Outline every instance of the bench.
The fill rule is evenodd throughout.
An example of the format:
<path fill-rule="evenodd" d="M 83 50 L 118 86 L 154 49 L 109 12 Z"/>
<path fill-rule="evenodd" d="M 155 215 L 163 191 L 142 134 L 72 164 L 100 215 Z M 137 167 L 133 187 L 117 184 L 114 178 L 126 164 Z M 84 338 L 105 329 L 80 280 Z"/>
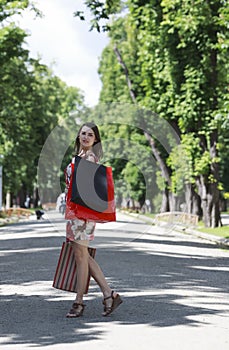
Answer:
<path fill-rule="evenodd" d="M 10 217 L 14 215 L 18 216 L 19 217 L 24 216 L 28 218 L 32 213 L 31 210 L 24 208 L 7 208 L 9 209 L 5 209 L 4 212 L 8 217 Z"/>
<path fill-rule="evenodd" d="M 173 211 L 175 212 L 168 212 L 160 213 L 155 216 L 155 225 L 177 226 L 188 227 L 196 227 L 198 223 L 198 216 L 194 214 L 191 214 L 183 212 Z"/>

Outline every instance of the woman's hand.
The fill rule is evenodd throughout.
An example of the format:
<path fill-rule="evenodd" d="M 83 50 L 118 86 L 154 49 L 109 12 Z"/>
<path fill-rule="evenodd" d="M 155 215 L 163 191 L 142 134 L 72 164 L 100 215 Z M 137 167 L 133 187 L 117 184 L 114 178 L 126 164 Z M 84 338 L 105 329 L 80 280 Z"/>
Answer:
<path fill-rule="evenodd" d="M 86 153 L 86 151 L 82 149 L 79 153 L 78 156 L 82 157 L 80 158 L 85 158 L 86 156 L 87 151 Z"/>
<path fill-rule="evenodd" d="M 96 161 L 96 159 L 94 153 L 90 150 L 85 151 L 85 150 L 82 149 L 78 155 L 79 156 L 82 158 L 86 159 L 87 160 L 95 163 Z"/>

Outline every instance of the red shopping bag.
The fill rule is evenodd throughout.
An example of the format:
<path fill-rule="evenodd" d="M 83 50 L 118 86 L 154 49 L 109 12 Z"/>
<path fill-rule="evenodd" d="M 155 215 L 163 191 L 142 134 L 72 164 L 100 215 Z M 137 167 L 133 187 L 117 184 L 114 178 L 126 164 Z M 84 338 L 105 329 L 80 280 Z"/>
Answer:
<path fill-rule="evenodd" d="M 76 264 L 74 255 L 73 250 L 70 243 L 66 242 L 63 242 L 55 273 L 53 283 L 53 287 L 59 289 L 71 292 L 75 292 L 76 294 L 77 281 L 77 277 L 76 272 L 77 266 Z M 96 252 L 96 248 L 88 247 L 89 254 L 94 258 Z M 87 285 L 86 287 L 85 294 L 89 293 L 88 292 L 90 281 L 90 276 L 89 274 L 88 279 Z"/>
<path fill-rule="evenodd" d="M 114 186 L 112 168 L 108 167 L 88 161 L 80 157 L 76 156 L 75 159 L 75 164 L 72 164 L 72 174 L 67 196 L 65 218 L 71 220 L 77 218 L 91 221 L 102 222 L 116 221 L 116 212 L 114 194 Z"/>

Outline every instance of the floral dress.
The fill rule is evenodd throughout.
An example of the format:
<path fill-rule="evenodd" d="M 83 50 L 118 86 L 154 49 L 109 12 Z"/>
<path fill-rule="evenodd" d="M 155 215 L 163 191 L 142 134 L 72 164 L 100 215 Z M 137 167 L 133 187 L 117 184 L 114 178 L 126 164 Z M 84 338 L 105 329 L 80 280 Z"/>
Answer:
<path fill-rule="evenodd" d="M 66 240 L 69 241 L 73 241 L 86 240 L 90 241 L 94 239 L 94 235 L 95 227 L 96 223 L 93 221 L 84 220 L 76 218 L 72 220 L 68 220 L 66 224 Z M 68 165 L 65 170 L 66 194 L 66 196 L 69 188 L 72 172 L 72 163 L 68 164 Z M 87 159 L 90 155 L 90 158 L 92 155 L 96 163 L 97 162 L 98 162 L 97 158 L 94 153 L 90 152 L 91 153 L 87 152 L 85 157 L 83 158 Z M 73 160 L 74 162 L 74 157 Z"/>

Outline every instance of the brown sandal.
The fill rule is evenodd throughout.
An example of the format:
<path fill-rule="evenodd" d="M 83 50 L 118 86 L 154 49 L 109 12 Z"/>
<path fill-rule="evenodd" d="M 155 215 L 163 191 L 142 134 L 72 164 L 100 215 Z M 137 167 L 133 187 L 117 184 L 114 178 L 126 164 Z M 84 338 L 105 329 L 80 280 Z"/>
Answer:
<path fill-rule="evenodd" d="M 103 303 L 104 307 L 104 311 L 102 315 L 104 316 L 108 316 L 110 314 L 123 302 L 119 294 L 116 294 L 116 296 L 112 295 L 114 294 L 114 291 L 112 291 L 111 295 L 108 297 L 104 298 Z M 106 305 L 106 300 L 110 299 L 111 297 L 112 301 L 112 304 L 109 306 Z"/>
<path fill-rule="evenodd" d="M 83 314 L 84 309 L 85 305 L 81 303 L 74 302 L 72 305 L 72 307 L 66 316 L 68 318 L 74 318 L 82 316 Z"/>

